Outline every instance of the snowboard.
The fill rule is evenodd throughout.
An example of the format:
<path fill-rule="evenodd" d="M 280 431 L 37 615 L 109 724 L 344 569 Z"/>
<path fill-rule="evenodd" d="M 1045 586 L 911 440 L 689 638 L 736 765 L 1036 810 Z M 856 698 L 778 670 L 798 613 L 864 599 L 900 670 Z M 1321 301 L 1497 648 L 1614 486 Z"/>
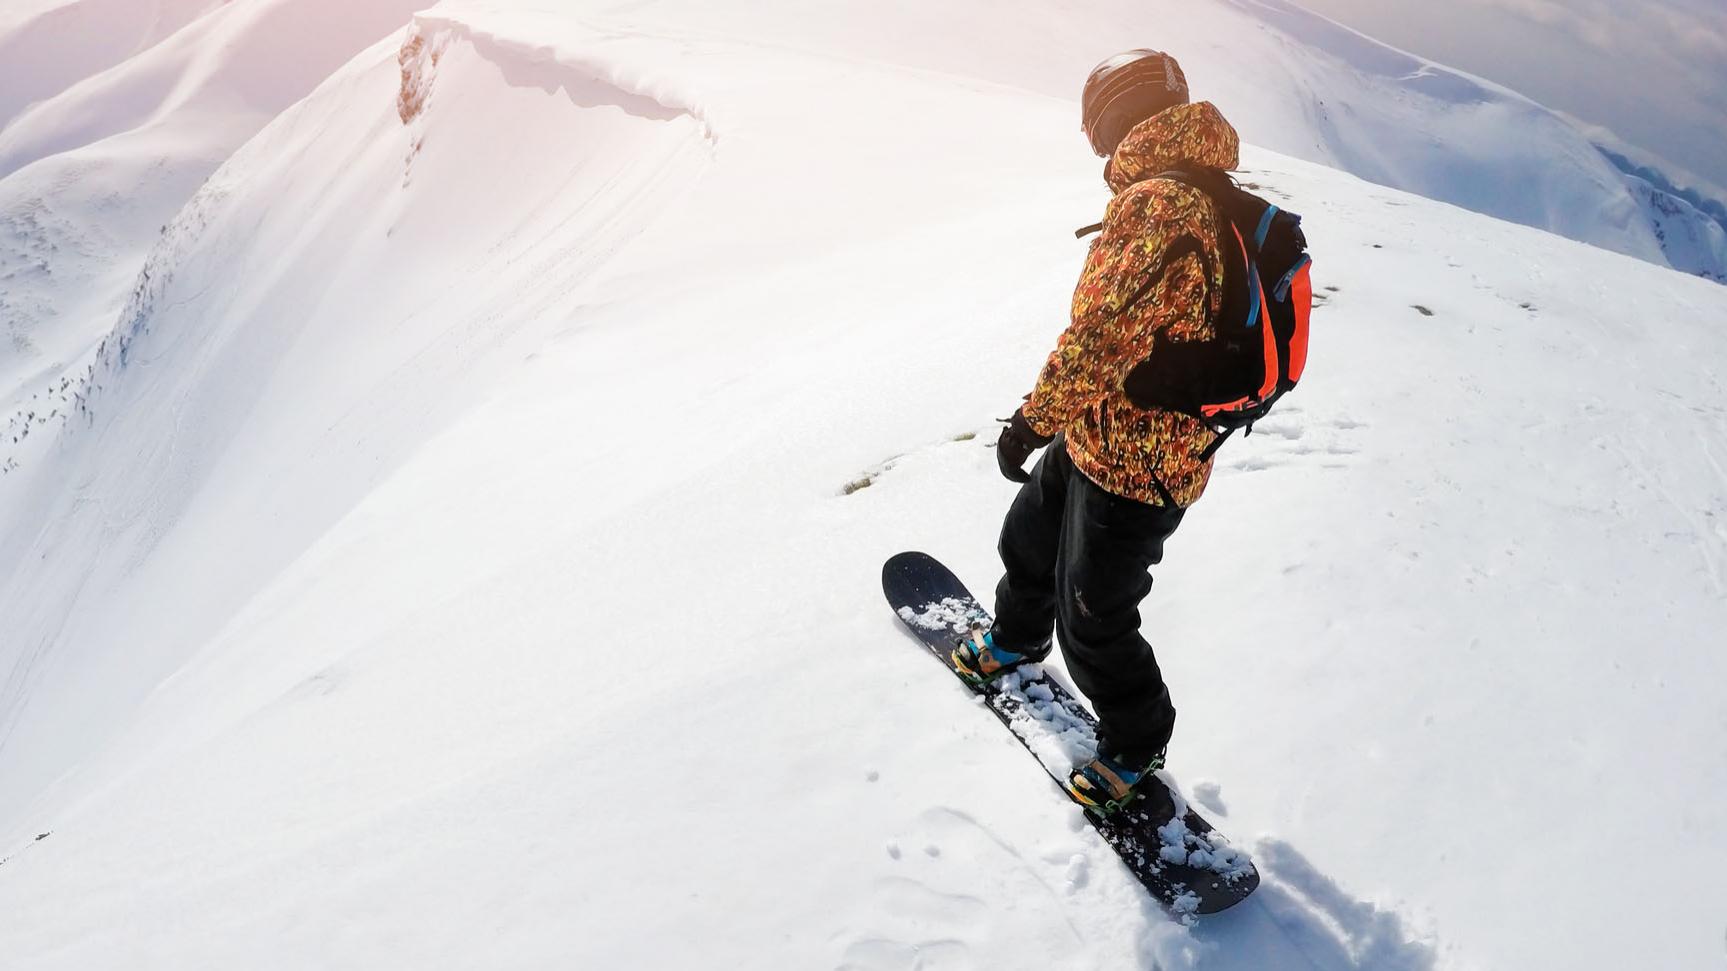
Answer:
<path fill-rule="evenodd" d="M 1040 665 L 1025 665 L 980 688 L 960 677 L 950 658 L 957 639 L 974 627 L 988 628 L 991 615 L 948 568 L 923 552 L 903 552 L 885 562 L 882 575 L 884 593 L 898 617 L 932 656 L 983 703 L 1043 767 L 1063 795 L 1072 800 L 1065 783 L 1072 766 L 1094 756 L 1096 720 L 1090 711 Z M 1159 775 L 1134 802 L 1104 819 L 1087 810 L 1085 818 L 1153 897 L 1178 916 L 1216 913 L 1239 903 L 1259 885 L 1259 874 L 1246 854 L 1233 847 Z"/>

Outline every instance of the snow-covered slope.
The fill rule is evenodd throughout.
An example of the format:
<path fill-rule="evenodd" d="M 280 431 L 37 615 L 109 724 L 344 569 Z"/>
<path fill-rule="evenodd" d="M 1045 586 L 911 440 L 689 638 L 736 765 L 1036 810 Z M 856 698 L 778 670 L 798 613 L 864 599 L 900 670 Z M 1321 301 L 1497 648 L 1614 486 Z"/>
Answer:
<path fill-rule="evenodd" d="M 1588 130 L 1603 154 L 1619 168 L 1632 193 L 1644 207 L 1662 245 L 1667 262 L 1676 268 L 1727 283 L 1727 204 L 1721 201 L 1727 193 L 1651 154 L 1621 142 L 1602 129 Z"/>
<path fill-rule="evenodd" d="M 1082 250 L 1069 231 L 1096 218 L 1105 196 L 1067 100 L 989 60 L 919 63 L 935 14 L 907 3 L 771 25 L 752 13 L 642 6 L 579 17 L 515 2 L 443 4 L 344 66 L 235 153 L 172 221 L 67 405 L 77 419 L 27 438 L 0 489 L 0 958 L 10 967 L 638 967 L 1681 968 L 1717 961 L 1726 893 L 1708 866 L 1727 851 L 1718 631 L 1727 619 L 1727 444 L 1720 401 L 1727 289 L 1254 147 L 1248 176 L 1307 217 L 1323 296 L 1307 381 L 1275 419 L 1227 449 L 1212 488 L 1172 542 L 1146 615 L 1182 712 L 1171 768 L 1268 874 L 1249 904 L 1188 929 L 1164 918 L 1008 738 L 918 653 L 879 601 L 878 564 L 904 547 L 936 552 L 981 589 L 994 579 L 993 534 L 1012 489 L 994 473 L 990 423 L 1023 393 L 1059 329 Z M 1105 4 L 1077 19 L 1032 7 L 1011 27 L 1085 49 Z M 886 58 L 897 17 L 906 57 Z"/>
<path fill-rule="evenodd" d="M 396 27 L 420 4 L 419 0 L 76 0 L 49 5 L 7 28 L 0 20 L 0 407 L 51 414 L 63 381 L 82 367 L 91 348 L 111 326 L 159 232 L 211 172 L 261 127 L 361 49 Z"/>
<path fill-rule="evenodd" d="M 883 3 L 831 5 L 818 11 L 793 0 L 749 4 L 693 4 L 685 0 L 513 0 L 488 8 L 488 15 L 580 17 L 607 30 L 670 36 L 720 36 L 985 80 L 1069 101 L 1076 77 L 1104 51 L 1122 46 L 1124 25 L 1138 24 L 1147 41 L 1180 52 L 1197 86 L 1246 125 L 1261 146 L 1344 169 L 1363 178 L 1714 278 L 1727 277 L 1727 258 L 1708 227 L 1638 183 L 1627 183 L 1574 124 L 1511 92 L 1380 44 L 1281 0 L 1219 0 L 1154 9 L 1129 0 L 1025 4 L 1009 15 L 964 4 Z M 0 407 L 52 412 L 61 384 L 80 368 L 128 294 L 155 233 L 240 142 L 359 47 L 396 25 L 425 0 L 150 0 L 31 0 L 0 14 Z M 977 24 L 990 24 L 988 42 L 979 42 Z"/>
<path fill-rule="evenodd" d="M 1685 199 L 1633 174 L 1625 173 L 1624 179 L 1632 194 L 1646 212 L 1660 242 L 1666 262 L 1676 269 L 1727 284 L 1727 227 Z"/>
<path fill-rule="evenodd" d="M 641 2 L 583 4 L 621 30 L 679 36 L 695 30 L 889 63 L 961 78 L 981 78 L 1071 102 L 1076 82 L 1106 52 L 1141 43 L 1177 52 L 1195 90 L 1219 103 L 1263 147 L 1349 171 L 1365 179 L 1657 262 L 1664 256 L 1653 227 L 1614 168 L 1572 122 L 1512 91 L 1382 44 L 1285 0 L 1213 0 L 1197 3 L 1146 3 L 1142 0 L 1089 0 L 1080 4 L 1045 2 L 1016 4 L 1010 12 L 968 3 L 931 4 L 910 0 L 835 5 L 814 16 L 800 0 L 764 0 L 749 4 L 692 4 L 685 0 L 648 0 Z M 553 10 L 572 6 L 562 0 L 510 0 L 492 7 Z"/>
<path fill-rule="evenodd" d="M 223 5 L 221 0 L 13 0 L 0 10 L 0 76 L 6 81 L 0 89 L 0 129 L 33 103 L 50 98 L 82 80 L 105 71 L 155 45 L 201 15 Z"/>

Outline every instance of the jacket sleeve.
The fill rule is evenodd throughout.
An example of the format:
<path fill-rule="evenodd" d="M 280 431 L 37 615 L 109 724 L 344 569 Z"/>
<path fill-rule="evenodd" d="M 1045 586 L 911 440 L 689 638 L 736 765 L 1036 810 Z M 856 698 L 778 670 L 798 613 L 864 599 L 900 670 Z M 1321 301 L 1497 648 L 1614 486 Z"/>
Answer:
<path fill-rule="evenodd" d="M 1040 434 L 1051 435 L 1064 429 L 1100 401 L 1121 391 L 1125 374 L 1148 355 L 1153 335 L 1204 307 L 1205 299 L 1169 300 L 1172 290 L 1203 291 L 1206 279 L 1201 254 L 1207 238 L 1215 245 L 1215 230 L 1209 229 L 1206 198 L 1192 187 L 1164 180 L 1149 180 L 1135 184 L 1114 198 L 1106 212 L 1101 236 L 1093 242 L 1073 298 L 1070 325 L 1059 338 L 1022 410 L 1029 425 Z"/>

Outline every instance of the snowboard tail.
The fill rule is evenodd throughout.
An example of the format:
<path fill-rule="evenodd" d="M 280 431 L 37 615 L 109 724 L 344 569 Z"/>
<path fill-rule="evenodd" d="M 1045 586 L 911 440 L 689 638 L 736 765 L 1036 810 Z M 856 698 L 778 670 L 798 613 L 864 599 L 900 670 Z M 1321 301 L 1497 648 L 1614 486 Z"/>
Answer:
<path fill-rule="evenodd" d="M 964 678 L 951 659 L 956 640 L 974 627 L 989 627 L 991 615 L 952 572 L 928 554 L 907 551 L 890 558 L 883 567 L 883 589 L 891 607 L 924 648 L 994 713 L 1071 801 L 1065 782 L 1071 767 L 1096 753 L 1096 719 L 1084 705 L 1037 664 L 1023 665 L 986 684 L 976 685 Z M 1259 884 L 1259 874 L 1245 854 L 1234 848 L 1160 776 L 1144 784 L 1139 799 L 1103 819 L 1087 810 L 1086 819 L 1153 896 L 1178 915 L 1216 913 L 1244 900 Z"/>

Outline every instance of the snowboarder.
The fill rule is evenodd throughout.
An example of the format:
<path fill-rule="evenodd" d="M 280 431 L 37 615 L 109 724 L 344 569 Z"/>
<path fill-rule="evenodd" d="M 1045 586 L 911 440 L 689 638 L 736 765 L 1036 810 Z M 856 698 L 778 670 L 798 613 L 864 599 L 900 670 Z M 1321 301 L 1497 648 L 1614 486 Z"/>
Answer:
<path fill-rule="evenodd" d="M 1219 203 L 1195 186 L 1158 175 L 1177 170 L 1215 176 L 1238 166 L 1238 135 L 1209 102 L 1190 103 L 1183 73 L 1173 56 L 1135 49 L 1101 63 L 1084 83 L 1082 128 L 1105 165 L 1104 178 L 1113 194 L 1072 299 L 1071 320 L 1023 404 L 1008 420 L 997 445 L 1001 472 L 1022 485 L 1005 518 L 998 545 L 1006 573 L 997 587 L 994 625 L 961 638 L 952 658 L 964 677 L 980 684 L 1050 654 L 1052 631 L 1059 635 L 1070 674 L 1100 716 L 1097 758 L 1074 768 L 1067 783 L 1075 799 L 1105 814 L 1123 805 L 1164 761 L 1176 714 L 1152 649 L 1140 632 L 1139 605 L 1153 584 L 1148 568 L 1161 562 L 1164 543 L 1206 487 L 1215 432 L 1198 418 L 1167 409 L 1136 407 L 1123 388 L 1128 374 L 1168 342 L 1211 339 L 1225 286 Z M 1023 468 L 1032 451 L 1050 446 L 1028 475 Z"/>

